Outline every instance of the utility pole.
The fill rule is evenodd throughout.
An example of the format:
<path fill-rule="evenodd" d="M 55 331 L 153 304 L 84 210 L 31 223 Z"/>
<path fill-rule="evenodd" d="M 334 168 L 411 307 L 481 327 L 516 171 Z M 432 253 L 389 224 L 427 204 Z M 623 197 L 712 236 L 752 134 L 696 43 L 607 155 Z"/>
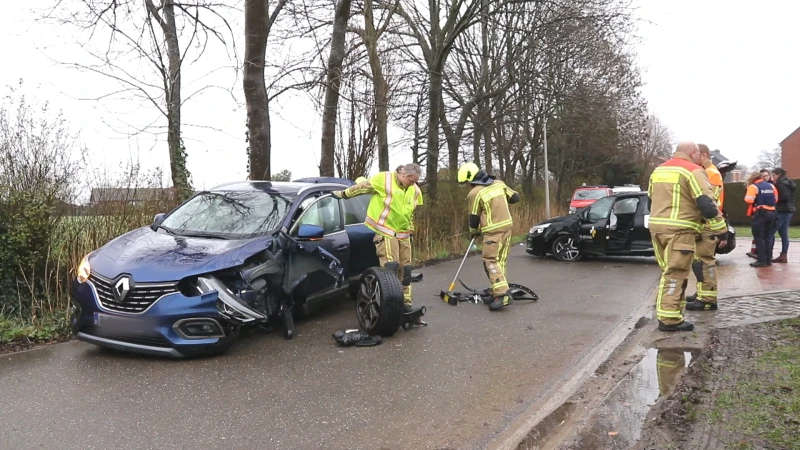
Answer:
<path fill-rule="evenodd" d="M 544 161 L 545 195 L 546 219 L 550 219 L 550 205 L 549 182 L 549 171 L 548 158 L 547 135 L 547 117 L 544 117 L 544 132 L 543 136 L 544 150 Z"/>

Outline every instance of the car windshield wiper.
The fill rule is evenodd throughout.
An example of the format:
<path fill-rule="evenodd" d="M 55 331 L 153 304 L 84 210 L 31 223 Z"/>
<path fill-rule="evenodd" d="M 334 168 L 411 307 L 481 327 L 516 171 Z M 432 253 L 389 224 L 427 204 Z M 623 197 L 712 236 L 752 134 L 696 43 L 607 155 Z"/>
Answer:
<path fill-rule="evenodd" d="M 221 239 L 226 240 L 230 238 L 219 234 L 202 232 L 182 232 L 179 236 L 189 237 L 204 238 L 217 239 Z"/>
<path fill-rule="evenodd" d="M 162 229 L 168 233 L 169 234 L 175 236 L 176 236 L 180 235 L 173 230 L 163 225 L 159 224 L 157 225 L 155 225 L 155 229 Z"/>

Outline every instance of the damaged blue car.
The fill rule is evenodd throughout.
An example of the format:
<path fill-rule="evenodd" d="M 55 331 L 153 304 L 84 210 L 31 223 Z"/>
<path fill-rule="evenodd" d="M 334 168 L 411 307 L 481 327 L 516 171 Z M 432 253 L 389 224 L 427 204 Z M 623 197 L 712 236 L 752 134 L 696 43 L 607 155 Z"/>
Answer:
<path fill-rule="evenodd" d="M 69 290 L 72 302 L 71 327 L 77 339 L 103 347 L 146 354 L 180 357 L 223 352 L 237 339 L 244 327 L 283 328 L 286 339 L 294 335 L 294 316 L 307 314 L 335 298 L 349 293 L 356 301 L 356 313 L 360 327 L 371 334 L 390 336 L 403 324 L 403 288 L 395 274 L 380 267 L 373 242 L 374 233 L 363 224 L 370 196 L 342 200 L 328 194 L 351 185 L 352 181 L 306 180 L 302 182 L 242 182 L 223 185 L 194 195 L 169 213 L 156 215 L 153 223 L 119 236 L 84 257 Z"/>

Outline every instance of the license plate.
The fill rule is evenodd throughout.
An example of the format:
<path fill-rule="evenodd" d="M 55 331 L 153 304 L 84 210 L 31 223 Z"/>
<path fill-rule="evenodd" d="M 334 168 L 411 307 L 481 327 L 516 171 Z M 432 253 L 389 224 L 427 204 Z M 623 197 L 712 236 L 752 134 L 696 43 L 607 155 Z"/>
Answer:
<path fill-rule="evenodd" d="M 97 327 L 111 331 L 132 333 L 141 331 L 142 327 L 141 328 L 142 322 L 137 318 L 131 318 L 96 312 L 94 314 L 94 323 Z"/>

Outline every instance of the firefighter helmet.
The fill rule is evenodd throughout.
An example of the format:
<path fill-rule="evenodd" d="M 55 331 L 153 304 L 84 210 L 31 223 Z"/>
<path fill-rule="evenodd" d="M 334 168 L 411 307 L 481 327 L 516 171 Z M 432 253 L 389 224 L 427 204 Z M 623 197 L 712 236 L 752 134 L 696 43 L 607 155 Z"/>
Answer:
<path fill-rule="evenodd" d="M 473 162 L 469 162 L 462 165 L 459 169 L 457 179 L 459 183 L 471 182 L 479 171 L 479 167 Z"/>

